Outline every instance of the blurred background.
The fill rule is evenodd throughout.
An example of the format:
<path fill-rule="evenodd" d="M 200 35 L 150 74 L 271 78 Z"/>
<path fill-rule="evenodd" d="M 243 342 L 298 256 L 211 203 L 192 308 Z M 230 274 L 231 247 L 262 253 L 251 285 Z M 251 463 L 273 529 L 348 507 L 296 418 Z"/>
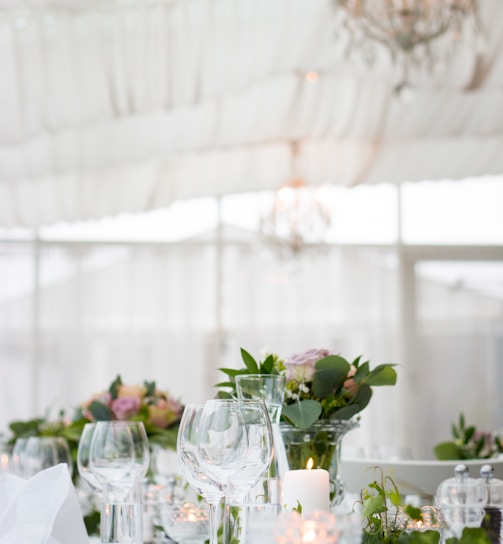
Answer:
<path fill-rule="evenodd" d="M 488 431 L 503 428 L 503 155 L 503 61 L 501 32 L 503 5 L 497 0 L 470 1 L 461 21 L 451 12 L 412 11 L 418 19 L 408 31 L 423 36 L 423 42 L 411 49 L 396 44 L 396 27 L 380 28 L 386 40 L 373 40 L 373 31 L 344 0 L 42 0 L 0 1 L 0 431 L 11 421 L 66 411 L 68 416 L 93 393 L 105 389 L 118 373 L 128 384 L 152 379 L 186 404 L 214 396 L 214 384 L 224 379 L 218 367 L 241 367 L 240 346 L 258 358 L 267 351 L 284 357 L 312 347 L 325 347 L 352 359 L 361 355 L 372 364 L 397 363 L 398 386 L 378 389 L 358 428 L 344 440 L 358 454 L 407 451 L 407 456 L 431 458 L 434 444 L 450 437 L 450 426 L 462 411 L 468 422 Z M 446 24 L 439 40 L 433 38 L 435 20 Z"/>

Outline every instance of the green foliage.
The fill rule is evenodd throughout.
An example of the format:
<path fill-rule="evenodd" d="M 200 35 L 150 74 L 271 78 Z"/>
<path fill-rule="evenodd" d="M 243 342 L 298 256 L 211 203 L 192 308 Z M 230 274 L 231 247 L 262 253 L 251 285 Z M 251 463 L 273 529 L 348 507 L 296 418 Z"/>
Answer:
<path fill-rule="evenodd" d="M 484 528 L 470 528 L 466 527 L 463 531 L 460 539 L 454 537 L 446 539 L 446 544 L 491 544 L 491 541 L 486 532 Z"/>
<path fill-rule="evenodd" d="M 282 410 L 282 418 L 291 424 L 299 428 L 309 428 L 314 422 L 318 420 L 322 411 L 322 408 L 319 402 L 312 400 L 304 400 L 297 403 L 284 406 Z"/>
<path fill-rule="evenodd" d="M 402 505 L 399 490 L 392 478 L 384 474 L 382 468 L 375 466 L 374 471 L 374 477 L 378 472 L 379 478 L 371 482 L 367 489 L 361 490 L 360 501 L 363 507 L 362 514 L 364 527 L 362 539 L 363 544 L 438 544 L 441 535 L 436 531 L 430 530 L 422 532 L 407 529 L 407 520 L 421 520 L 421 512 L 418 508 Z"/>
<path fill-rule="evenodd" d="M 315 421 L 327 419 L 350 419 L 364 409 L 370 402 L 372 395 L 372 386 L 396 385 L 397 375 L 393 365 L 379 365 L 371 371 L 369 361 L 361 362 L 361 355 L 351 362 L 339 355 L 320 356 L 316 362 L 310 361 L 291 368 L 292 373 L 304 366 L 308 368 L 309 379 L 291 377 L 287 380 L 285 400 L 282 410 L 282 420 L 297 428 L 309 428 Z M 287 374 L 288 360 L 286 363 L 274 354 L 268 354 L 262 363 L 257 361 L 245 349 L 241 348 L 241 356 L 245 367 L 239 369 L 223 368 L 218 369 L 229 378 L 215 386 L 223 389 L 216 394 L 220 398 L 236 397 L 235 378 L 240 375 L 255 374 Z"/>
<path fill-rule="evenodd" d="M 489 432 L 479 432 L 474 425 L 466 425 L 465 415 L 461 413 L 459 417 L 458 422 L 451 425 L 451 432 L 453 440 L 439 443 L 434 448 L 435 457 L 439 460 L 456 460 L 479 459 L 487 459 L 492 457 L 501 452 L 503 448 L 499 437 Z"/>

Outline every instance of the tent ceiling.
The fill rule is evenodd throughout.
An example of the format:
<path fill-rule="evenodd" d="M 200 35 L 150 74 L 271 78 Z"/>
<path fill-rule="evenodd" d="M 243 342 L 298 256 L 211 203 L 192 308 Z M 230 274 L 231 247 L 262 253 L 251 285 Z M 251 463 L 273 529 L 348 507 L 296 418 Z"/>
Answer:
<path fill-rule="evenodd" d="M 291 166 L 290 141 L 301 141 L 301 169 L 308 181 L 349 185 L 503 174 L 503 3 L 499 0 L 480 0 L 481 14 L 489 40 L 488 52 L 478 58 L 470 44 L 462 45 L 446 70 L 429 78 L 421 74 L 414 101 L 402 101 L 393 96 L 394 74 L 388 60 L 382 56 L 372 70 L 344 58 L 344 31 L 331 0 L 99 0 L 0 0 L 0 226 L 39 225 L 146 210 L 171 204 L 175 199 L 277 187 L 288 176 Z M 320 74 L 318 81 L 308 82 L 303 75 L 313 69 Z"/>

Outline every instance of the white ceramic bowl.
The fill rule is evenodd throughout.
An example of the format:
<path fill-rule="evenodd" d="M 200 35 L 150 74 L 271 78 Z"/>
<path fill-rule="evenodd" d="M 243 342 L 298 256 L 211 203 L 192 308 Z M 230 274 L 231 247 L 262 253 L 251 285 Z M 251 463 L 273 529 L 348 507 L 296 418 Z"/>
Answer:
<path fill-rule="evenodd" d="M 431 498 L 442 481 L 454 476 L 454 469 L 457 464 L 464 463 L 469 467 L 470 477 L 476 478 L 480 477 L 480 468 L 485 464 L 493 465 L 495 472 L 495 478 L 503 479 L 503 459 L 499 458 L 484 460 L 444 461 L 426 460 L 396 460 L 374 459 L 341 459 L 341 475 L 348 492 L 359 494 L 362 489 L 368 487 L 369 483 L 379 478 L 379 473 L 374 471 L 372 467 L 379 466 L 393 479 L 402 495 L 414 494 L 426 498 Z"/>

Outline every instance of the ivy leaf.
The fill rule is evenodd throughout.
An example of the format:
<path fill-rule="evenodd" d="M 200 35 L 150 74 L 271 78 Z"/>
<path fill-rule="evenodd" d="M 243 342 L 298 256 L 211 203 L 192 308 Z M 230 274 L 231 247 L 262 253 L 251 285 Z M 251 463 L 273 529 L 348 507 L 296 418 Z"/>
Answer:
<path fill-rule="evenodd" d="M 258 365 L 254 358 L 244 349 L 240 348 L 241 352 L 241 356 L 249 373 L 252 374 L 258 374 L 259 372 Z"/>
<path fill-rule="evenodd" d="M 282 416 L 292 425 L 299 428 L 307 428 L 317 421 L 322 412 L 322 408 L 319 402 L 312 400 L 304 400 L 297 403 L 284 406 L 282 410 Z"/>
<path fill-rule="evenodd" d="M 315 372 L 313 378 L 313 392 L 316 397 L 321 398 L 325 398 L 343 384 L 347 377 L 350 366 L 348 362 L 342 357 L 335 355 L 331 355 L 321 359 L 315 364 Z"/>
<path fill-rule="evenodd" d="M 409 504 L 410 505 L 406 505 L 404 509 L 406 514 L 412 519 L 415 520 L 420 520 L 422 519 L 421 510 L 420 508 L 416 507 L 413 506 Z"/>
<path fill-rule="evenodd" d="M 459 544 L 491 544 L 491 541 L 485 529 L 481 528 L 476 528 L 464 527 L 461 538 L 459 540 Z"/>
<path fill-rule="evenodd" d="M 440 541 L 440 533 L 437 531 L 431 529 L 423 532 L 417 531 L 412 531 L 410 534 L 410 539 L 405 541 L 411 544 L 438 544 Z"/>
<path fill-rule="evenodd" d="M 364 505 L 362 513 L 362 517 L 365 518 L 381 513 L 385 512 L 386 510 L 385 500 L 381 494 L 371 496 L 371 497 L 364 501 Z"/>

